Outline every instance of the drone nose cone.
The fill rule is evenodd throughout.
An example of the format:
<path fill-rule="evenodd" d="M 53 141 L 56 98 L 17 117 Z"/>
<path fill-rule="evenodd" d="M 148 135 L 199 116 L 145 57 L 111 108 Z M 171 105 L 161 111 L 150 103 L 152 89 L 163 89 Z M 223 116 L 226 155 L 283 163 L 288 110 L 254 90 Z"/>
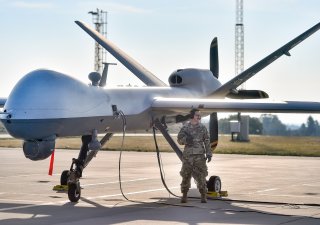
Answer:
<path fill-rule="evenodd" d="M 67 75 L 50 70 L 41 69 L 33 71 L 24 76 L 16 85 L 10 94 L 6 103 L 5 109 L 9 112 L 11 109 L 21 113 L 24 111 L 30 114 L 26 116 L 30 119 L 34 116 L 36 118 L 43 117 L 47 118 L 49 117 L 66 116 L 67 113 L 72 111 L 81 112 L 84 108 L 95 104 L 92 100 L 92 95 L 96 94 L 99 90 L 91 88 L 87 85 Z"/>
<path fill-rule="evenodd" d="M 4 109 L 10 116 L 10 119 L 2 120 L 8 132 L 13 136 L 18 138 L 27 139 L 35 138 L 52 135 L 56 133 L 60 126 L 58 120 L 70 116 L 70 111 L 79 111 L 81 108 L 80 100 L 86 102 L 85 97 L 79 97 L 88 87 L 79 81 L 68 76 L 54 71 L 42 69 L 40 70 L 32 71 L 23 77 L 15 86 L 9 96 Z"/>
<path fill-rule="evenodd" d="M 0 118 L 9 133 L 14 137 L 27 140 L 38 139 L 53 135 L 58 135 L 66 130 L 72 132 L 73 130 L 65 127 L 61 121 L 68 119 L 74 121 L 78 118 L 93 117 L 101 114 L 101 112 L 106 110 L 106 106 L 109 102 L 108 95 L 100 88 L 85 84 L 71 77 L 64 74 L 49 70 L 42 69 L 31 72 L 23 77 L 16 85 L 10 94 L 6 102 L 4 109 L 7 114 L 11 117 L 7 119 Z M 75 124 L 70 121 L 70 127 Z"/>
<path fill-rule="evenodd" d="M 60 93 L 59 89 L 65 85 L 65 78 L 60 76 L 62 75 L 58 72 L 47 70 L 37 70 L 31 72 L 26 75 L 17 83 L 12 91 L 9 96 L 6 106 L 7 110 L 24 109 L 28 109 L 37 108 L 37 106 L 47 107 L 52 108 L 52 100 L 56 99 L 56 95 Z"/>
<path fill-rule="evenodd" d="M 43 119 L 46 115 L 54 106 L 57 103 L 55 94 L 60 92 L 54 88 L 64 83 L 59 78 L 60 74 L 56 72 L 48 70 L 37 70 L 29 73 L 22 78 L 14 87 L 8 98 L 4 109 L 8 113 L 10 117 L 2 121 L 8 132 L 14 137 L 24 139 L 31 139 L 54 134 L 49 129 L 45 130 L 39 119 L 36 123 L 36 118 Z"/>

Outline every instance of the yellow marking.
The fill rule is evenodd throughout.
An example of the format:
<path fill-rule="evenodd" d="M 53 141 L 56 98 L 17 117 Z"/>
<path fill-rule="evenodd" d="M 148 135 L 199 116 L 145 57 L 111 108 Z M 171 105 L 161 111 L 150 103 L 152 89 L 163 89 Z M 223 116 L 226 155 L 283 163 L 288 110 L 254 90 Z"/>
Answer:
<path fill-rule="evenodd" d="M 57 185 L 53 187 L 53 190 L 56 191 L 68 191 L 68 185 Z"/>
<path fill-rule="evenodd" d="M 218 192 L 207 192 L 207 195 L 210 197 L 218 198 L 219 197 L 227 197 L 228 196 L 228 192 L 226 191 L 222 191 Z"/>

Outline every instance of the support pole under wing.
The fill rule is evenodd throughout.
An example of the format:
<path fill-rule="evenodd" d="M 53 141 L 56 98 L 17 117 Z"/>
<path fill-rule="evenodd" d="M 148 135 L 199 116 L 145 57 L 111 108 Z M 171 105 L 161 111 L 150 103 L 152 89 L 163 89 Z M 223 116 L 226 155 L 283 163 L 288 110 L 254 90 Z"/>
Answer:
<path fill-rule="evenodd" d="M 182 151 L 180 149 L 169 134 L 165 127 L 160 121 L 159 119 L 156 119 L 154 123 L 155 127 L 160 131 L 170 145 L 177 155 L 182 162 Z"/>

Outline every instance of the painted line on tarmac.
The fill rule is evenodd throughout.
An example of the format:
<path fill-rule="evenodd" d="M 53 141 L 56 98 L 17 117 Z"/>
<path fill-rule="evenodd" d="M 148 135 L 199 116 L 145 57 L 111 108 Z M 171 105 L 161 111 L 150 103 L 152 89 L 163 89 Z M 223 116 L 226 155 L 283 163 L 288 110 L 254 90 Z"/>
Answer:
<path fill-rule="evenodd" d="M 0 192 L 0 195 L 9 194 L 13 195 L 34 196 L 32 195 L 39 196 L 49 196 L 46 194 L 33 193 L 17 192 Z M 91 184 L 81 184 L 81 187 L 86 187 L 102 185 L 113 184 L 117 184 L 120 182 L 118 181 L 112 181 L 110 182 L 97 183 Z M 151 180 L 155 178 L 141 178 L 137 179 L 128 180 L 120 181 L 123 183 L 134 182 L 138 181 Z M 38 183 L 36 184 L 33 183 L 29 184 L 23 184 L 26 185 L 39 185 Z M 48 186 L 52 186 L 52 184 L 51 183 L 47 183 L 44 185 Z M 28 200 L 21 200 L 24 201 L 30 201 Z M 13 183 L 11 184 L 15 184 L 17 183 Z M 11 199 L 7 199 L 5 200 L 9 200 Z M 0 199 L 0 200 L 4 200 L 2 199 Z M 0 183 L 1 185 L 1 181 Z M 8 184 L 7 182 L 6 184 Z M 12 201 L 14 201 L 13 199 Z M 43 200 L 42 202 L 44 202 Z"/>
<path fill-rule="evenodd" d="M 46 205 L 53 205 L 58 203 L 50 202 L 46 202 L 48 203 L 45 203 L 37 205 L 28 205 L 13 207 L 4 208 L 0 209 L 0 212 L 12 210 L 22 209 L 29 208 L 38 207 Z M 65 201 L 65 203 L 67 202 L 69 201 Z M 63 203 L 62 201 L 61 203 Z"/>
<path fill-rule="evenodd" d="M 311 183 L 301 184 L 304 186 L 317 187 L 319 186 L 320 182 L 313 182 L 315 183 Z"/>
<path fill-rule="evenodd" d="M 45 173 L 40 173 L 42 174 L 22 174 L 18 175 L 6 176 L 0 176 L 0 179 L 11 178 L 24 177 L 28 177 L 32 176 L 30 177 L 37 176 L 47 176 L 45 177 L 49 176 Z M 53 176 L 60 176 L 60 174 L 56 173 L 58 174 L 53 174 Z"/>
<path fill-rule="evenodd" d="M 25 202 L 40 203 L 44 203 L 44 201 L 30 200 L 23 200 L 19 199 L 21 200 L 15 199 L 0 199 L 0 201 L 6 201 L 10 200 L 10 202 L 23 202 L 27 204 L 29 204 Z"/>
<path fill-rule="evenodd" d="M 111 184 L 115 184 L 120 182 L 117 179 L 116 181 L 104 182 L 88 184 L 81 184 L 81 187 L 86 187 L 102 185 Z M 43 186 L 51 186 L 53 182 L 49 181 L 44 183 L 39 182 L 35 183 L 34 182 L 25 184 L 25 183 L 22 185 L 29 186 L 39 186 L 41 184 Z M 141 178 L 137 179 L 129 180 L 120 181 L 123 183 L 133 182 L 140 181 L 155 179 L 156 178 Z M 12 185 L 16 185 L 22 183 L 18 181 L 16 182 L 11 182 L 1 181 L 0 184 Z M 2 194 L 1 192 L 0 194 Z"/>
<path fill-rule="evenodd" d="M 28 205 L 13 207 L 4 208 L 0 209 L 0 212 L 8 211 L 13 210 L 29 208 L 38 207 L 46 205 L 52 205 L 65 204 L 71 202 L 68 200 L 63 200 L 65 201 L 52 202 L 48 202 L 37 205 Z M 125 195 L 129 195 L 140 194 L 151 192 L 162 191 L 166 190 L 165 188 L 162 188 L 158 189 L 153 189 L 140 191 L 134 192 L 125 193 Z M 121 193 L 117 194 L 107 195 L 91 197 L 86 197 L 86 199 L 91 200 L 103 198 L 107 198 L 119 196 L 123 196 L 122 195 Z M 175 187 L 170 187 L 170 189 L 177 189 L 181 187 L 179 186 Z M 26 202 L 31 202 L 28 200 L 26 200 Z M 11 199 L 5 199 L 7 201 Z M 23 201 L 22 199 L 21 201 Z"/>
<path fill-rule="evenodd" d="M 160 188 L 158 189 L 152 189 L 140 191 L 134 192 L 123 193 L 126 195 L 129 195 L 140 194 L 152 192 L 161 191 L 167 190 L 164 188 Z M 90 200 L 94 199 L 105 198 L 121 196 L 123 195 L 120 193 L 118 194 L 106 195 L 91 197 L 85 198 Z M 171 187 L 170 190 L 173 189 L 177 189 L 181 187 L 179 186 L 175 186 L 177 187 Z"/>
<path fill-rule="evenodd" d="M 259 193 L 271 191 L 279 190 L 279 188 L 270 188 L 272 189 L 268 189 L 256 191 L 256 193 Z"/>
<path fill-rule="evenodd" d="M 278 197 L 286 197 L 301 198 L 320 198 L 320 197 L 316 196 L 300 195 L 294 195 L 278 194 L 259 194 L 257 195 L 263 196 Z"/>
<path fill-rule="evenodd" d="M 0 177 L 0 179 L 10 178 L 21 177 L 29 177 L 38 176 L 42 176 L 46 174 L 43 173 L 36 173 L 32 174 L 23 174 L 10 176 Z"/>
<path fill-rule="evenodd" d="M 312 182 L 312 183 L 296 184 L 290 185 L 285 187 L 288 188 L 294 187 L 305 186 L 318 187 L 320 183 L 320 182 Z M 251 194 L 255 193 L 259 193 L 273 191 L 279 190 L 282 188 L 269 188 L 271 189 L 266 189 L 253 192 Z"/>
<path fill-rule="evenodd" d="M 119 183 L 118 179 L 117 181 L 103 182 L 99 183 L 87 184 L 81 184 L 81 187 L 95 186 L 108 184 L 112 184 Z M 126 180 L 120 182 L 122 183 L 133 182 L 147 180 L 155 179 L 153 178 L 138 178 L 140 179 Z"/>

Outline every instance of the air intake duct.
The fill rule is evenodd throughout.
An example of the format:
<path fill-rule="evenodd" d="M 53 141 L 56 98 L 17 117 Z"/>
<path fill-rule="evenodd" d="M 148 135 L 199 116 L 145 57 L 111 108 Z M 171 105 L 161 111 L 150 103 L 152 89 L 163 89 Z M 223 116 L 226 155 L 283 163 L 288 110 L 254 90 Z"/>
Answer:
<path fill-rule="evenodd" d="M 259 90 L 234 90 L 236 91 L 231 91 L 226 97 L 233 99 L 256 99 L 269 98 L 268 94 L 266 92 Z"/>

